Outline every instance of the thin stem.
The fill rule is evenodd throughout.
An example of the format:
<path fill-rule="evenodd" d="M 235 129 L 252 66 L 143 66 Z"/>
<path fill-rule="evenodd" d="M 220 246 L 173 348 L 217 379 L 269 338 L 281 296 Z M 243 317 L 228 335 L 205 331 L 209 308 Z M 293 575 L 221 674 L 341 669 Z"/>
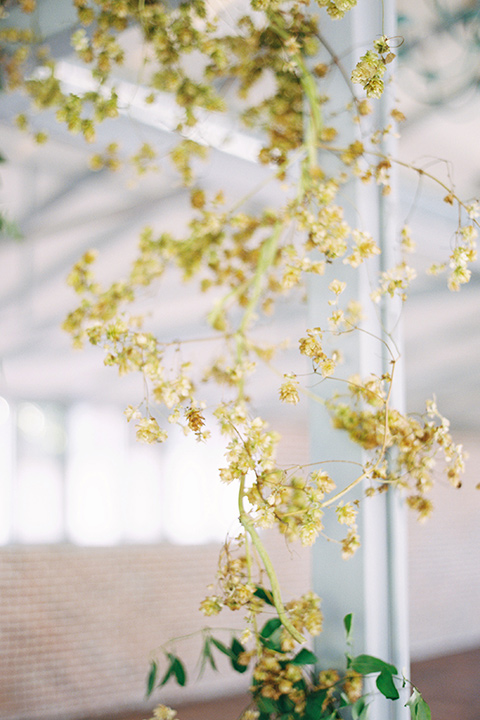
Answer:
<path fill-rule="evenodd" d="M 407 162 L 378 151 L 364 149 L 363 154 L 370 155 L 385 160 L 389 160 L 390 162 L 415 172 L 421 177 L 425 177 L 431 180 L 446 191 L 456 201 L 460 207 L 464 209 L 472 222 L 480 228 L 480 221 L 470 217 L 467 203 L 461 200 L 457 194 L 453 191 L 452 187 L 433 174 L 422 168 Z M 319 143 L 319 149 L 323 149 L 338 155 L 344 153 L 346 148 L 332 146 L 325 143 Z"/>
<path fill-rule="evenodd" d="M 246 309 L 239 327 L 239 332 L 242 336 L 246 329 L 258 303 L 261 294 L 266 272 L 273 262 L 277 249 L 283 226 L 281 222 L 276 222 L 272 233 L 262 245 L 252 284 L 252 293 Z"/>
<path fill-rule="evenodd" d="M 245 552 L 247 568 L 248 576 L 249 583 L 253 585 L 253 576 L 252 567 L 253 565 L 250 547 L 249 537 L 247 533 L 245 536 Z M 261 644 L 259 638 L 258 626 L 256 613 L 252 613 L 251 618 L 254 630 L 255 639 L 258 653 L 261 649 Z"/>
<path fill-rule="evenodd" d="M 285 628 L 297 642 L 304 643 L 305 639 L 301 633 L 295 628 L 288 617 L 285 607 L 281 598 L 280 586 L 271 560 L 259 536 L 254 527 L 251 519 L 246 512 L 244 507 L 245 477 L 241 478 L 238 500 L 239 514 L 239 520 L 249 535 L 261 559 L 270 582 L 273 602 L 278 614 L 280 620 Z"/>
<path fill-rule="evenodd" d="M 322 509 L 331 505 L 347 494 L 374 471 L 378 468 L 385 456 L 387 448 L 387 443 L 389 420 L 388 407 L 389 409 L 389 402 L 392 390 L 395 361 L 392 361 L 392 369 L 390 385 L 385 402 L 384 436 L 381 448 L 377 460 L 373 466 L 369 467 L 359 476 L 341 491 L 320 505 Z"/>

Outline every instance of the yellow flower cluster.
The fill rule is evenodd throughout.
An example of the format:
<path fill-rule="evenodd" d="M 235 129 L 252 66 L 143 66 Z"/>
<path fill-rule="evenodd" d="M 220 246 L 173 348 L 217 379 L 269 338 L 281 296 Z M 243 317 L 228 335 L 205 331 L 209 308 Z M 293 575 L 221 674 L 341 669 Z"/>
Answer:
<path fill-rule="evenodd" d="M 384 88 L 383 76 L 386 70 L 386 65 L 394 59 L 395 55 L 391 52 L 388 39 L 384 36 L 374 42 L 374 50 L 368 50 L 360 59 L 351 75 L 351 82 L 361 84 L 369 98 L 378 98 L 382 95 Z"/>
<path fill-rule="evenodd" d="M 300 397 L 299 399 L 298 386 L 299 384 L 294 375 L 286 374 L 284 377 L 285 379 L 280 388 L 279 393 L 281 401 L 294 404 L 298 404 Z"/>
<path fill-rule="evenodd" d="M 300 598 L 292 601 L 286 605 L 289 617 L 296 629 L 301 632 L 305 629 L 310 635 L 315 636 L 321 633 L 323 622 L 323 616 L 320 607 L 321 602 L 319 597 L 313 592 L 308 592 Z M 287 632 L 282 631 L 282 648 L 285 652 L 294 648 L 291 637 Z"/>
<path fill-rule="evenodd" d="M 255 684 L 253 685 L 254 697 L 257 692 L 262 697 L 277 700 L 283 695 L 286 696 L 294 703 L 295 711 L 300 713 L 304 710 L 305 704 L 305 691 L 296 686 L 302 677 L 302 671 L 300 667 L 288 663 L 286 664 L 280 660 L 279 654 L 272 650 L 264 649 L 257 663 L 253 672 L 253 680 Z"/>
<path fill-rule="evenodd" d="M 334 356 L 328 357 L 323 349 L 322 342 L 323 333 L 319 327 L 311 329 L 307 329 L 307 336 L 299 339 L 299 350 L 301 354 L 311 358 L 314 370 L 320 370 L 323 377 L 328 377 L 332 375 L 335 369 L 336 365 Z M 341 318 L 343 321 L 343 314 Z"/>
<path fill-rule="evenodd" d="M 449 431 L 449 423 L 438 411 L 434 402 L 428 402 L 425 414 L 420 418 L 406 415 L 394 408 L 388 408 L 388 394 L 385 389 L 391 382 L 391 378 L 368 379 L 363 383 L 356 377 L 350 379 L 350 395 L 353 401 L 353 406 L 338 399 L 328 402 L 335 426 L 347 431 L 352 439 L 373 453 L 365 472 L 372 480 L 378 483 L 377 490 L 381 492 L 390 485 L 406 490 L 408 505 L 417 512 L 419 519 L 425 519 L 432 512 L 432 503 L 426 496 L 433 486 L 433 476 L 438 456 L 442 456 L 448 480 L 452 486 L 457 488 L 461 486 L 461 477 L 464 470 L 464 458 L 461 445 L 455 444 Z M 348 523 L 347 519 L 353 518 L 354 510 L 348 505 L 336 507 L 339 521 Z M 387 467 L 382 460 L 388 448 L 396 448 L 394 458 Z M 343 552 L 351 550 L 357 539 L 353 531 Z"/>
<path fill-rule="evenodd" d="M 477 257 L 476 243 L 477 231 L 474 225 L 470 224 L 459 228 L 458 232 L 459 238 L 459 242 L 451 254 L 449 266 L 451 270 L 448 280 L 448 286 L 450 290 L 458 291 L 461 285 L 468 282 L 471 276 L 471 271 L 469 268 L 469 264 L 475 261 Z"/>
<path fill-rule="evenodd" d="M 383 295 L 387 294 L 391 297 L 398 294 L 404 302 L 407 297 L 406 290 L 409 288 L 410 284 L 415 278 L 417 274 L 415 270 L 403 261 L 392 268 L 381 273 L 379 286 L 371 293 L 371 297 L 374 302 L 378 303 Z"/>
<path fill-rule="evenodd" d="M 357 0 L 316 0 L 320 7 L 325 7 L 329 15 L 334 19 L 339 19 L 344 17 L 345 13 L 352 9 L 357 4 Z"/>

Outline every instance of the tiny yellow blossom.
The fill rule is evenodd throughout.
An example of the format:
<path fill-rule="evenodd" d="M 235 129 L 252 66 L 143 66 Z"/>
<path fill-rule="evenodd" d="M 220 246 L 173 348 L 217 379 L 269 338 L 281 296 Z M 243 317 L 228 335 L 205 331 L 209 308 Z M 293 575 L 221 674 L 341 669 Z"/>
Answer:
<path fill-rule="evenodd" d="M 346 284 L 345 282 L 334 279 L 329 285 L 329 290 L 338 296 L 339 295 L 345 290 Z"/>
<path fill-rule="evenodd" d="M 334 490 L 336 486 L 335 483 L 328 473 L 324 471 L 313 471 L 310 475 L 311 480 L 317 487 L 320 492 L 324 494 L 328 494 Z"/>
<path fill-rule="evenodd" d="M 299 402 L 298 384 L 299 384 L 294 375 L 284 375 L 285 380 L 280 387 L 279 393 L 281 401 L 296 404 Z"/>
<path fill-rule="evenodd" d="M 141 413 L 137 407 L 133 407 L 132 405 L 128 405 L 124 412 L 128 422 L 133 419 L 138 419 L 142 417 Z"/>
<path fill-rule="evenodd" d="M 352 528 L 348 533 L 346 537 L 341 541 L 342 549 L 342 558 L 345 559 L 352 557 L 360 546 L 360 540 L 358 534 L 355 529 Z"/>
<path fill-rule="evenodd" d="M 409 226 L 405 225 L 401 231 L 401 249 L 405 252 L 411 253 L 415 251 L 416 245 L 411 236 L 411 232 Z"/>
<path fill-rule="evenodd" d="M 153 714 L 153 718 L 150 720 L 176 720 L 177 716 L 176 711 L 169 707 L 164 705 L 159 705 L 154 709 Z"/>
<path fill-rule="evenodd" d="M 360 674 L 352 670 L 348 670 L 343 680 L 343 690 L 351 703 L 355 703 L 363 694 L 363 676 Z"/>
<path fill-rule="evenodd" d="M 352 503 L 348 503 L 344 505 L 340 503 L 336 508 L 337 519 L 340 524 L 346 524 L 350 526 L 354 524 L 356 519 L 357 514 L 357 510 Z"/>
<path fill-rule="evenodd" d="M 415 495 L 407 497 L 406 501 L 408 506 L 416 512 L 418 513 L 418 518 L 419 522 L 424 522 L 431 514 L 433 510 L 433 505 L 431 501 L 426 498 L 419 495 Z"/>
<path fill-rule="evenodd" d="M 155 418 L 151 417 L 143 418 L 136 426 L 136 435 L 138 440 L 148 443 L 158 442 L 162 442 L 167 439 L 167 433 L 160 428 Z"/>
<path fill-rule="evenodd" d="M 346 308 L 345 319 L 346 324 L 350 326 L 354 326 L 359 325 L 362 320 L 364 319 L 364 315 L 362 303 L 359 301 L 351 299 L 348 303 Z"/>
<path fill-rule="evenodd" d="M 335 370 L 336 364 L 333 358 L 327 358 L 321 362 L 319 367 L 322 375 L 324 378 L 329 377 L 333 375 Z"/>
<path fill-rule="evenodd" d="M 208 596 L 201 602 L 200 607 L 203 614 L 207 616 L 217 615 L 221 611 L 223 607 L 223 603 L 221 599 L 214 595 L 212 596 Z"/>
<path fill-rule="evenodd" d="M 338 671 L 332 669 L 328 670 L 320 671 L 319 675 L 318 680 L 320 688 L 328 688 L 333 686 L 340 681 L 340 677 Z"/>

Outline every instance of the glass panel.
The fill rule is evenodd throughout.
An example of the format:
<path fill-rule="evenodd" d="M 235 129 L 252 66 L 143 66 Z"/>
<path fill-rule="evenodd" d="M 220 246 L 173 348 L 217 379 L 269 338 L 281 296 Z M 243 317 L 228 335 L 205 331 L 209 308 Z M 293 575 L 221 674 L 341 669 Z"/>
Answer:
<path fill-rule="evenodd" d="M 134 441 L 130 447 L 125 482 L 124 505 L 123 513 L 126 539 L 132 542 L 152 542 L 161 540 L 162 522 L 162 484 L 161 451 L 158 447 L 142 445 Z"/>
<path fill-rule="evenodd" d="M 0 544 L 5 544 L 9 542 L 11 538 L 11 520 L 12 498 L 13 462 L 13 448 L 12 415 L 11 409 L 5 398 L 0 397 Z"/>
<path fill-rule="evenodd" d="M 118 543 L 123 539 L 121 498 L 124 487 L 127 437 L 125 419 L 117 408 L 107 408 L 82 404 L 71 408 L 68 420 L 69 446 L 66 479 L 67 496 L 66 517 L 69 539 L 76 543 L 88 545 L 110 545 Z"/>
<path fill-rule="evenodd" d="M 64 539 L 63 504 L 63 457 L 65 442 L 63 427 L 63 414 L 60 408 L 50 405 L 42 405 L 31 403 L 23 403 L 18 406 L 17 419 L 17 456 L 16 479 L 14 491 L 13 536 L 15 541 L 27 543 L 57 542 Z"/>
<path fill-rule="evenodd" d="M 220 436 L 211 438 L 207 444 L 198 443 L 193 436 L 185 437 L 178 431 L 175 443 L 175 427 L 170 432 L 170 448 L 165 448 L 164 485 L 163 494 L 166 511 L 164 517 L 165 536 L 167 540 L 180 544 L 198 544 L 225 539 L 227 533 L 235 534 L 239 528 L 231 524 L 236 514 L 236 491 L 234 486 L 220 485 L 218 478 L 218 470 L 224 463 L 225 441 Z"/>

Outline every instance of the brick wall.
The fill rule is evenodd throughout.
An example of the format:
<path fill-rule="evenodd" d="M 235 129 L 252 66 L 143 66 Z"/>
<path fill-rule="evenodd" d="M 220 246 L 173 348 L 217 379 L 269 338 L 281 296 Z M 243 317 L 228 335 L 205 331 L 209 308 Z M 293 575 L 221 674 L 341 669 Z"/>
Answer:
<path fill-rule="evenodd" d="M 435 511 L 425 524 L 420 524 L 410 517 L 409 530 L 410 631 L 412 656 L 417 659 L 468 648 L 480 647 L 480 522 L 480 491 L 474 488 L 480 480 L 480 436 L 466 433 L 462 439 L 455 433 L 456 439 L 462 441 L 469 455 L 463 487 L 459 490 L 452 489 L 445 480 L 440 480 L 432 495 Z"/>
<path fill-rule="evenodd" d="M 215 572 L 218 550 L 216 546 L 188 547 L 161 545 L 106 548 L 81 548 L 69 546 L 18 547 L 0 550 L 1 621 L 0 626 L 0 717 L 4 720 L 34 720 L 42 718 L 78 718 L 97 713 L 144 707 L 143 696 L 150 652 L 170 638 L 194 632 L 206 624 L 231 628 L 239 625 L 240 618 L 228 611 L 213 620 L 203 618 L 197 609 Z M 295 554 L 295 562 L 280 538 L 271 548 L 278 565 L 286 597 L 298 595 L 308 588 L 309 562 L 307 553 Z M 221 678 L 209 673 L 199 686 L 192 685 L 187 691 L 168 688 L 162 696 L 171 702 L 245 688 L 245 680 L 224 668 Z M 201 640 L 196 637 L 178 644 L 177 649 L 193 675 Z"/>

